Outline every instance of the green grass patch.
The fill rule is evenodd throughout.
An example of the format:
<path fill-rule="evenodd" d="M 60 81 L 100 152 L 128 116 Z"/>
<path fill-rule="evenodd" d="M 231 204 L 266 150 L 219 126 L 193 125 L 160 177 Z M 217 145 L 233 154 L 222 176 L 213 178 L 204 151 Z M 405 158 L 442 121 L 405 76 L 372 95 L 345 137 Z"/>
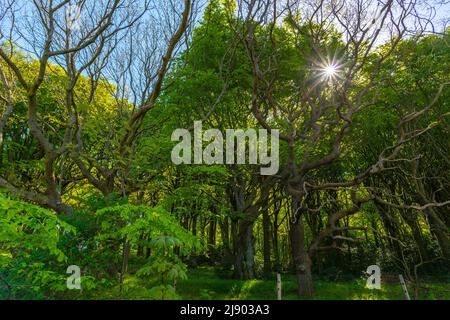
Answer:
<path fill-rule="evenodd" d="M 187 280 L 177 282 L 176 292 L 182 299 L 193 300 L 276 300 L 275 279 L 235 280 L 221 275 L 211 268 L 189 269 Z M 315 295 L 312 297 L 298 297 L 296 293 L 297 284 L 294 275 L 284 274 L 282 278 L 282 284 L 283 300 L 297 300 L 301 299 L 308 300 L 403 300 L 404 296 L 400 284 L 383 284 L 381 290 L 372 290 L 365 288 L 365 279 L 357 279 L 349 281 L 339 281 L 335 282 L 328 280 L 314 279 Z M 157 285 L 157 281 L 144 281 L 134 276 L 128 276 L 124 283 L 121 294 L 119 285 L 97 293 L 95 299 L 153 299 L 149 289 Z M 430 289 L 421 289 L 419 298 L 433 300 L 450 300 L 450 283 L 427 283 L 423 285 Z M 413 288 L 409 287 L 410 296 L 413 296 Z"/>

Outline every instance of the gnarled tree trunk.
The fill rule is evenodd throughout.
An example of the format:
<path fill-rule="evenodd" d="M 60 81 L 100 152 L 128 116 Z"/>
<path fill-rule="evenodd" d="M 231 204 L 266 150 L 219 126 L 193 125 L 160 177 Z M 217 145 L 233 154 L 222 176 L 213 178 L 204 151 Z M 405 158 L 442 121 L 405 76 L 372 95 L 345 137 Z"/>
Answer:
<path fill-rule="evenodd" d="M 290 231 L 290 236 L 293 259 L 298 285 L 298 294 L 301 296 L 312 296 L 314 293 L 312 276 L 311 269 L 312 264 L 306 247 L 305 238 L 304 226 L 301 215 L 295 222 L 291 224 Z"/>
<path fill-rule="evenodd" d="M 254 252 L 255 254 L 254 245 L 254 235 L 253 231 L 254 221 L 245 220 L 241 220 L 239 223 L 236 253 L 235 257 L 234 266 L 234 277 L 238 279 L 244 280 L 253 279 L 255 276 Z"/>

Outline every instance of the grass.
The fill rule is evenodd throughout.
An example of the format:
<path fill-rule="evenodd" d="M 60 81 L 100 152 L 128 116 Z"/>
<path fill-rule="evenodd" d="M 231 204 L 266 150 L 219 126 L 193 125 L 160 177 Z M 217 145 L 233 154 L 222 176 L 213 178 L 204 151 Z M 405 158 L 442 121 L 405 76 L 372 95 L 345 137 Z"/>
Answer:
<path fill-rule="evenodd" d="M 249 280 L 245 281 L 225 279 L 220 277 L 211 269 L 196 269 L 190 271 L 188 280 L 180 282 L 177 288 L 177 293 L 185 299 L 209 299 L 232 300 L 265 300 L 276 299 L 275 280 Z M 314 283 L 315 291 L 315 296 L 302 299 L 331 300 L 394 300 L 405 299 L 400 284 L 389 284 L 383 285 L 381 290 L 372 290 L 365 288 L 365 280 L 361 279 L 357 279 L 350 281 L 333 282 L 328 280 L 316 279 Z M 298 300 L 299 298 L 296 293 L 297 284 L 294 275 L 283 275 L 282 284 L 283 300 Z M 449 290 L 450 284 L 438 284 L 434 283 L 426 285 L 434 288 L 427 293 L 423 292 L 421 299 L 450 299 L 450 293 L 441 289 Z M 411 295 L 413 288 L 409 288 Z"/>
<path fill-rule="evenodd" d="M 187 280 L 179 281 L 176 290 L 181 299 L 192 300 L 269 300 L 276 299 L 275 284 L 275 279 L 261 280 L 249 280 L 245 281 L 228 279 L 210 268 L 197 268 L 189 271 Z M 404 296 L 400 284 L 383 284 L 381 290 L 370 290 L 365 287 L 365 279 L 357 279 L 350 281 L 343 281 L 335 282 L 327 280 L 314 279 L 315 295 L 312 297 L 304 297 L 300 299 L 309 300 L 403 300 Z M 126 280 L 121 295 L 118 287 L 100 292 L 95 296 L 99 299 L 150 299 L 149 290 L 155 283 L 144 284 L 143 281 L 134 276 L 129 276 Z M 450 300 L 449 283 L 427 283 L 426 286 L 432 290 L 421 290 L 419 298 L 434 300 Z M 297 284 L 293 275 L 283 275 L 282 284 L 283 300 L 298 300 L 299 298 L 296 293 Z M 414 288 L 410 287 L 409 291 L 411 296 Z"/>

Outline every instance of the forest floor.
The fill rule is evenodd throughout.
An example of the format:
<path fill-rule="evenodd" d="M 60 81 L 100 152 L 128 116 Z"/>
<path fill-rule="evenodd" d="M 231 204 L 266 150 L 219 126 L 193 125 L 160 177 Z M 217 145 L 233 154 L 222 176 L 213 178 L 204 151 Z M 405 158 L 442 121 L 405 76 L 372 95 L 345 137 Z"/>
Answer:
<path fill-rule="evenodd" d="M 182 299 L 191 300 L 269 300 L 276 299 L 275 283 L 274 279 L 249 280 L 245 281 L 229 279 L 209 268 L 189 269 L 187 280 L 180 281 L 177 285 L 177 293 Z M 361 278 L 349 281 L 337 281 L 314 279 L 315 295 L 311 298 L 301 298 L 315 300 L 403 300 L 404 296 L 400 284 L 383 284 L 381 290 L 370 290 L 365 287 L 365 280 Z M 149 299 L 147 287 L 137 277 L 129 276 L 125 281 L 123 293 L 119 294 L 118 288 L 111 289 L 106 297 L 103 293 L 99 299 Z M 425 283 L 424 286 L 428 288 L 420 291 L 419 299 L 442 300 L 450 300 L 450 283 Z M 294 275 L 283 275 L 282 284 L 283 300 L 298 300 L 299 298 L 296 293 L 296 283 Z M 412 297 L 413 288 L 409 287 L 409 292 Z"/>

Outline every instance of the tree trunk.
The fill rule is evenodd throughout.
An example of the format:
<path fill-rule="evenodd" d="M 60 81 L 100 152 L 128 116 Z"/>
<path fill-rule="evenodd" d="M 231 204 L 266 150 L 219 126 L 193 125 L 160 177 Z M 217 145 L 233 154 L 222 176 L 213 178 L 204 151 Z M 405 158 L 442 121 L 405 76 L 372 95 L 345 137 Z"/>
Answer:
<path fill-rule="evenodd" d="M 229 229 L 229 222 L 227 217 L 225 217 L 220 223 L 220 229 L 223 246 L 223 253 L 222 262 L 221 264 L 225 270 L 230 270 L 232 265 L 233 265 L 233 255 L 230 244 Z"/>
<path fill-rule="evenodd" d="M 253 231 L 254 221 L 242 220 L 239 223 L 239 228 L 238 235 L 236 252 L 234 264 L 234 277 L 237 279 L 246 280 L 255 278 L 254 265 L 254 236 Z"/>
<path fill-rule="evenodd" d="M 192 234 L 195 236 L 197 236 L 197 215 L 194 215 L 192 218 Z"/>
<path fill-rule="evenodd" d="M 308 253 L 306 248 L 304 226 L 301 215 L 299 216 L 296 222 L 291 224 L 290 232 L 290 236 L 293 259 L 298 285 L 298 296 L 312 296 L 314 293 L 312 276 L 311 269 L 311 260 Z"/>
<path fill-rule="evenodd" d="M 122 288 L 124 279 L 126 274 L 128 270 L 128 265 L 129 257 L 131 249 L 131 243 L 127 240 L 125 239 L 123 243 L 123 248 L 122 267 L 119 281 L 120 283 L 120 292 L 122 292 Z"/>
<path fill-rule="evenodd" d="M 281 268 L 279 252 L 278 231 L 278 227 L 279 229 L 278 222 L 278 210 L 275 210 L 274 213 L 273 229 L 272 232 L 273 232 L 272 237 L 273 244 L 274 260 L 274 269 L 278 274 L 281 270 Z"/>
<path fill-rule="evenodd" d="M 264 264 L 263 271 L 265 276 L 269 276 L 271 272 L 271 245 L 270 247 L 271 239 L 270 224 L 271 224 L 269 215 L 266 209 L 263 212 L 263 248 Z"/>
<path fill-rule="evenodd" d="M 210 220 L 209 231 L 208 243 L 212 248 L 215 246 L 216 240 L 216 222 L 212 220 L 211 222 Z"/>

